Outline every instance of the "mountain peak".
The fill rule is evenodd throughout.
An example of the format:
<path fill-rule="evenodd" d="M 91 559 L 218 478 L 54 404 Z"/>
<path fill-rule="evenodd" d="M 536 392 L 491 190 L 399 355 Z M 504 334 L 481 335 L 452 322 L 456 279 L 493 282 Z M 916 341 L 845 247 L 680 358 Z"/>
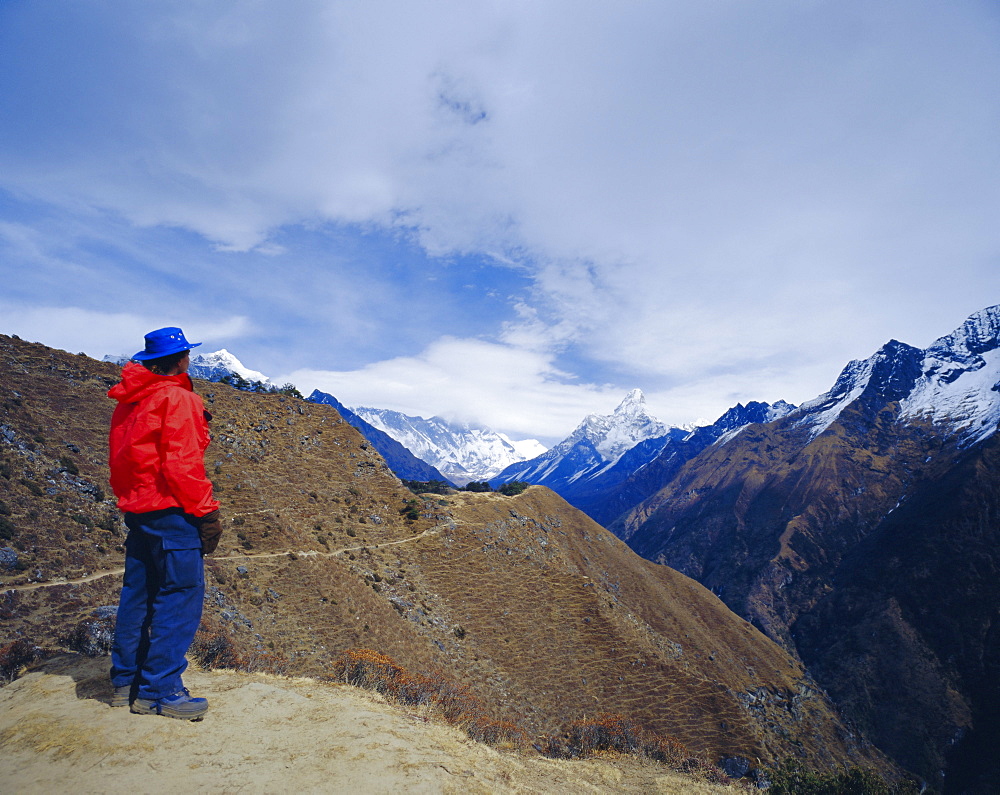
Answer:
<path fill-rule="evenodd" d="M 981 310 L 973 314 L 955 331 L 936 340 L 928 349 L 928 355 L 949 360 L 963 360 L 996 349 L 1000 344 L 1000 305 L 995 305 Z"/>
<path fill-rule="evenodd" d="M 613 461 L 644 439 L 665 435 L 670 428 L 647 412 L 644 395 L 640 389 L 632 389 L 622 400 L 611 415 L 592 414 L 587 416 L 567 439 L 556 447 L 568 449 L 582 442 L 589 444 L 601 455 L 604 461 Z"/>
<path fill-rule="evenodd" d="M 851 361 L 844 369 L 830 391 L 802 405 L 799 410 L 800 423 L 810 426 L 813 437 L 818 435 L 837 419 L 841 411 L 856 400 L 873 401 L 881 405 L 899 401 L 901 420 L 921 416 L 939 426 L 961 434 L 968 443 L 983 439 L 995 433 L 1000 419 L 1000 382 L 997 378 L 1000 367 L 1000 306 L 991 306 L 974 313 L 956 330 L 938 339 L 925 351 L 893 338 L 868 359 Z"/>
<path fill-rule="evenodd" d="M 616 413 L 627 407 L 635 405 L 645 405 L 645 398 L 644 394 L 640 388 L 635 388 L 627 393 L 616 409 Z"/>
<path fill-rule="evenodd" d="M 626 418 L 630 421 L 633 418 L 646 414 L 646 403 L 644 394 L 641 389 L 635 388 L 628 392 L 626 395 L 615 409 L 612 416 L 618 418 Z"/>

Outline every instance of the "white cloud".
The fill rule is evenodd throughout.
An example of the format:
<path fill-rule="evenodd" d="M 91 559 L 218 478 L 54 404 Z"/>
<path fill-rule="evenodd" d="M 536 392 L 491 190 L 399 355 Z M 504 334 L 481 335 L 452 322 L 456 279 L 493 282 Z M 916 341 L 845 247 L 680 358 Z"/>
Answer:
<path fill-rule="evenodd" d="M 619 389 L 567 381 L 567 375 L 555 369 L 549 356 L 480 340 L 443 338 L 416 356 L 402 357 L 371 364 L 355 371 L 300 370 L 275 378 L 277 382 L 292 381 L 306 394 L 316 388 L 333 395 L 346 405 L 387 408 L 418 416 L 439 415 L 451 420 L 483 424 L 518 437 L 535 437 L 551 443 L 562 439 L 589 413 L 610 413 L 624 395 Z"/>
<path fill-rule="evenodd" d="M 207 343 L 209 347 L 229 344 L 250 332 L 251 325 L 246 317 L 231 317 L 208 321 L 185 313 L 171 316 L 159 314 L 142 315 L 129 313 L 102 312 L 71 307 L 41 307 L 25 308 L 0 302 L 0 332 L 14 334 L 28 341 L 37 342 L 74 353 L 82 352 L 99 359 L 108 354 L 130 356 L 144 347 L 143 336 L 150 331 L 167 326 L 180 326 L 189 341 Z"/>
<path fill-rule="evenodd" d="M 419 354 L 327 377 L 348 390 L 365 383 L 369 402 L 419 413 L 474 413 L 477 406 L 504 428 L 536 426 L 524 415 L 536 410 L 559 425 L 605 395 L 604 388 L 573 383 L 552 370 L 556 354 L 571 351 L 670 401 L 693 408 L 720 400 L 710 389 L 754 399 L 806 399 L 824 390 L 848 358 L 867 356 L 891 336 L 927 345 L 1000 291 L 998 216 L 1000 208 L 1000 48 L 997 16 L 985 6 L 912 1 L 653 3 L 572 2 L 494 3 L 294 0 L 281 6 L 242 1 L 223 6 L 178 0 L 167 4 L 9 4 L 0 61 L 0 186 L 69 208 L 109 211 L 142 225 L 173 225 L 195 230 L 228 251 L 280 251 L 271 238 L 282 225 L 356 224 L 405 229 L 433 253 L 479 252 L 531 274 L 536 290 L 496 337 L 502 344 L 442 341 Z M 338 313 L 351 314 L 350 303 L 378 308 L 379 285 L 345 286 Z M 470 368 L 466 374 L 446 361 L 445 350 Z"/>

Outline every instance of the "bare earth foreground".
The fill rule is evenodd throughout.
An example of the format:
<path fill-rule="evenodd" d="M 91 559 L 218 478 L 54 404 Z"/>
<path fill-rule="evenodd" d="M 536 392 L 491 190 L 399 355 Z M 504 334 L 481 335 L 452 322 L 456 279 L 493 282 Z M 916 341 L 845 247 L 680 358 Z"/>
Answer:
<path fill-rule="evenodd" d="M 109 707 L 108 659 L 64 656 L 45 662 L 0 691 L 0 780 L 5 793 L 282 792 L 422 793 L 587 792 L 733 793 L 733 789 L 706 784 L 666 771 L 652 763 L 622 758 L 561 761 L 496 749 L 471 741 L 459 730 L 381 700 L 379 696 L 348 686 L 264 675 L 189 669 L 185 679 L 193 694 L 208 697 L 211 708 L 203 722 L 191 722 L 131 714 L 127 709 Z"/>

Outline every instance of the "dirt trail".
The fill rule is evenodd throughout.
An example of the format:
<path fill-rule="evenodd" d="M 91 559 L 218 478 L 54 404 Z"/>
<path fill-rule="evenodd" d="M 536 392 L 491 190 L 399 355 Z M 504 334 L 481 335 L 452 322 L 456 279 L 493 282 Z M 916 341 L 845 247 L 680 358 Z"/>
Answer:
<path fill-rule="evenodd" d="M 271 676 L 189 670 L 184 679 L 195 694 L 209 698 L 210 710 L 203 721 L 194 723 L 153 716 L 131 715 L 127 708 L 109 707 L 108 659 L 66 656 L 48 661 L 0 691 L 0 777 L 5 792 L 48 794 L 53 792 L 96 793 L 208 792 L 389 793 L 688 793 L 692 795 L 733 794 L 737 790 L 709 785 L 666 771 L 653 763 L 621 758 L 555 762 L 536 755 L 497 750 L 469 740 L 460 730 L 438 723 L 434 717 L 389 705 L 376 696 L 347 686 Z"/>
<path fill-rule="evenodd" d="M 437 525 L 411 537 L 392 541 L 346 547 L 334 551 L 322 552 L 315 550 L 286 550 L 268 553 L 238 554 L 223 556 L 206 556 L 206 560 L 238 560 L 286 557 L 291 554 L 301 557 L 333 557 L 343 554 L 364 549 L 374 549 L 414 542 L 439 532 L 443 527 L 451 527 L 454 523 L 451 522 Z M 12 591 L 32 591 L 42 588 L 81 584 L 112 576 L 121 576 L 125 570 L 122 566 L 112 569 L 99 571 L 83 577 L 71 579 L 59 578 L 51 581 L 9 586 L 0 586 L 0 593 Z"/>

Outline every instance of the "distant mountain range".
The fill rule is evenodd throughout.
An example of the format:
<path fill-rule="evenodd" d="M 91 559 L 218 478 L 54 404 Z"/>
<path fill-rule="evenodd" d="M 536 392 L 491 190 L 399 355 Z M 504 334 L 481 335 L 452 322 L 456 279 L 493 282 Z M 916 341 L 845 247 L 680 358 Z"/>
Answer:
<path fill-rule="evenodd" d="M 658 490 L 667 477 L 704 449 L 726 435 L 754 422 L 767 422 L 791 412 L 795 407 L 785 402 L 737 404 L 711 425 L 698 428 L 667 426 L 646 413 L 644 393 L 634 388 L 611 415 L 590 415 L 564 440 L 545 453 L 531 460 L 509 466 L 494 479 L 495 484 L 516 480 L 547 486 L 600 523 L 607 524 Z"/>
<path fill-rule="evenodd" d="M 535 439 L 515 441 L 503 434 L 492 430 L 448 422 L 439 417 L 426 418 L 410 416 L 396 411 L 357 406 L 353 413 L 398 441 L 415 455 L 439 469 L 448 479 L 457 484 L 464 485 L 471 481 L 484 481 L 492 478 L 515 462 L 522 461 L 545 451 L 545 447 Z"/>

